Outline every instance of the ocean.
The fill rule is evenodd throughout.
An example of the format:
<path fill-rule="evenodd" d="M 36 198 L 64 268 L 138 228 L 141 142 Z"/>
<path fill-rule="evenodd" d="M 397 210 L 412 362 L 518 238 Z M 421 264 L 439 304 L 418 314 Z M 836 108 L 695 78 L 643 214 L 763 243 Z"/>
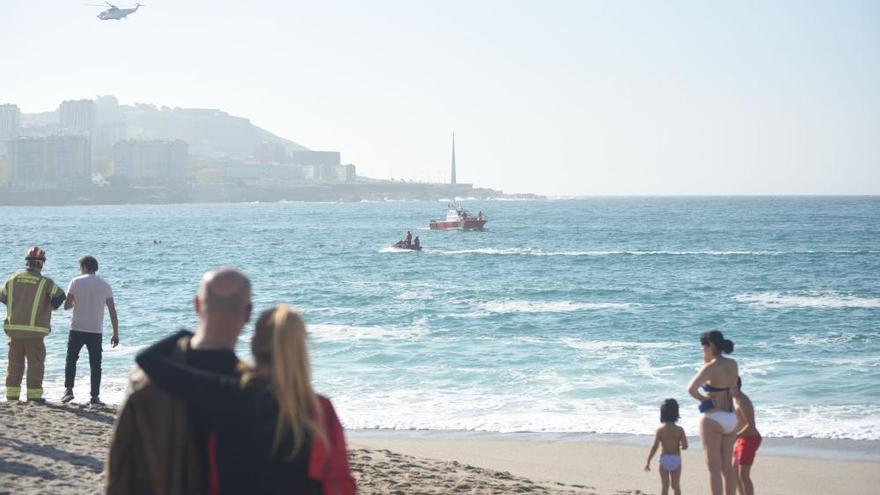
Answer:
<path fill-rule="evenodd" d="M 444 217 L 446 202 L 213 204 L 0 208 L 0 226 L 5 238 L 0 263 L 3 275 L 21 267 L 28 247 L 39 244 L 49 254 L 44 273 L 64 288 L 78 272 L 77 258 L 88 253 L 99 259 L 101 274 L 113 287 L 121 324 L 121 346 L 109 349 L 109 320 L 105 320 L 103 399 L 119 403 L 136 351 L 179 327 L 194 328 L 193 298 L 202 272 L 223 265 L 239 267 L 252 278 L 257 311 L 282 302 L 302 309 L 309 326 L 315 389 L 332 398 L 347 428 L 449 431 L 646 434 L 657 427 L 660 401 L 673 396 L 682 404 L 682 424 L 691 435 L 697 432 L 698 412 L 684 388 L 701 363 L 700 332 L 718 328 L 734 343 L 745 391 L 754 399 L 761 433 L 770 436 L 880 440 L 880 197 L 635 197 L 532 201 L 468 201 L 465 206 L 490 218 L 485 232 L 438 232 L 427 230 L 428 219 Z M 45 390 L 50 401 L 61 398 L 69 312 L 57 311 L 47 345 Z M 403 252 L 387 248 L 409 228 L 422 239 L 423 253 Z M 88 400 L 88 359 L 84 348 L 78 366 L 76 401 Z M 251 324 L 243 333 L 238 352 L 247 358 Z M 0 367 L 7 368 L 4 348 Z"/>

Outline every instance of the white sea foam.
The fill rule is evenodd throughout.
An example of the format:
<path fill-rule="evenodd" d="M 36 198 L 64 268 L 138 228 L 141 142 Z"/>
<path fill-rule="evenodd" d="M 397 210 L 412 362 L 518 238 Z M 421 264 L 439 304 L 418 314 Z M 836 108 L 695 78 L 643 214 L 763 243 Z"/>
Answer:
<path fill-rule="evenodd" d="M 866 335 L 846 332 L 846 333 L 835 332 L 826 334 L 812 333 L 792 336 L 790 341 L 799 346 L 810 346 L 828 348 L 838 347 L 856 343 L 863 344 L 871 339 Z M 851 359 L 851 356 L 846 359 Z"/>
<path fill-rule="evenodd" d="M 538 301 L 516 300 L 506 300 L 504 301 L 487 301 L 478 304 L 479 308 L 487 312 L 494 313 L 561 313 L 592 310 L 609 309 L 625 309 L 634 306 L 632 303 L 615 303 L 609 302 L 589 303 L 585 303 L 570 301 Z"/>
<path fill-rule="evenodd" d="M 388 246 L 383 248 L 382 248 L 378 251 L 381 253 L 416 253 L 417 251 L 406 249 L 397 248 L 392 246 Z"/>
<path fill-rule="evenodd" d="M 842 294 L 832 291 L 815 291 L 796 293 L 771 292 L 749 293 L 740 294 L 734 297 L 739 302 L 771 308 L 876 308 L 880 307 L 880 298 L 869 298 Z"/>
<path fill-rule="evenodd" d="M 452 393 L 427 393 L 414 389 L 396 391 L 384 396 L 380 404 L 372 397 L 334 394 L 334 402 L 348 429 L 369 429 L 479 431 L 509 433 L 516 432 L 650 434 L 656 427 L 657 405 L 647 401 L 639 403 L 623 399 L 534 401 L 532 397 L 509 397 L 469 390 Z M 819 406 L 800 408 L 764 404 L 762 408 L 761 433 L 766 437 L 781 437 L 874 440 L 880 439 L 880 421 L 876 415 L 860 406 Z M 694 413 L 684 412 L 681 423 L 687 432 L 699 432 L 699 418 L 694 409 Z M 374 414 L 378 407 L 384 412 L 380 415 Z"/>
<path fill-rule="evenodd" d="M 475 248 L 471 249 L 449 250 L 434 249 L 427 251 L 432 254 L 443 255 L 466 255 L 470 254 L 491 255 L 545 256 L 603 257 L 608 256 L 713 256 L 726 257 L 771 256 L 794 255 L 823 254 L 878 254 L 880 251 L 853 250 L 849 251 L 783 251 L 761 250 L 629 250 L 599 250 L 577 251 L 546 251 L 534 248 Z"/>
<path fill-rule="evenodd" d="M 581 251 L 547 251 L 531 248 L 475 248 L 473 249 L 449 250 L 431 250 L 431 254 L 450 255 L 481 254 L 486 255 L 509 255 L 532 256 L 572 256 L 579 257 L 628 256 L 772 256 L 786 253 L 771 251 L 675 251 L 655 250 L 651 251 L 629 250 L 603 250 Z"/>
<path fill-rule="evenodd" d="M 620 398 L 589 399 L 585 400 L 561 399 L 535 401 L 533 396 L 507 396 L 476 389 L 442 390 L 427 391 L 421 388 L 397 388 L 378 394 L 366 394 L 360 389 L 345 390 L 319 383 L 320 390 L 332 395 L 334 404 L 347 429 L 376 429 L 453 431 L 581 433 L 645 434 L 653 432 L 656 427 L 657 404 Z M 766 437 L 880 440 L 880 418 L 875 411 L 862 405 L 808 406 L 776 405 L 765 403 L 761 405 L 761 433 Z M 125 376 L 105 376 L 102 382 L 102 399 L 111 404 L 119 404 L 124 396 L 127 381 Z M 683 408 L 682 426 L 689 432 L 698 432 L 699 415 Z M 63 379 L 46 384 L 46 398 L 56 401 L 63 393 Z M 88 399 L 88 378 L 78 381 L 74 391 L 77 403 Z"/>
<path fill-rule="evenodd" d="M 415 325 L 404 328 L 381 326 L 360 326 L 329 324 L 312 324 L 308 327 L 310 339 L 321 342 L 345 342 L 363 340 L 381 340 L 386 341 L 394 339 L 409 339 L 426 334 L 426 330 L 423 325 Z"/>
<path fill-rule="evenodd" d="M 394 299 L 407 301 L 410 300 L 433 300 L 434 296 L 430 292 L 422 290 L 413 290 L 411 291 L 406 291 L 395 296 L 394 295 Z"/>
<path fill-rule="evenodd" d="M 688 345 L 683 343 L 663 342 L 644 342 L 604 340 L 588 341 L 581 340 L 569 337 L 562 337 L 560 342 L 571 348 L 578 350 L 598 351 L 607 350 L 623 350 L 627 349 L 634 350 L 663 349 L 669 349 Z"/>

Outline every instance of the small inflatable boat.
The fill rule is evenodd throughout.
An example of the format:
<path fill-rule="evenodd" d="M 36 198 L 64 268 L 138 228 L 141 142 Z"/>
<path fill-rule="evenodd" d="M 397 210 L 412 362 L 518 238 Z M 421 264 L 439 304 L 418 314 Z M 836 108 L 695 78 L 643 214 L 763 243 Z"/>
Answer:
<path fill-rule="evenodd" d="M 406 246 L 405 242 L 403 241 L 397 241 L 399 242 L 395 243 L 392 247 L 399 249 L 418 251 L 421 251 L 422 249 L 421 245 L 419 245 L 411 244 L 410 246 Z"/>

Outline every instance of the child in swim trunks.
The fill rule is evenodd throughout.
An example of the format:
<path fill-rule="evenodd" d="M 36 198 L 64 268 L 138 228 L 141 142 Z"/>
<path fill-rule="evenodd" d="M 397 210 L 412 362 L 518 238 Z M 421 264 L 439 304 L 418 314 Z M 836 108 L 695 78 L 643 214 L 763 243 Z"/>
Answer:
<path fill-rule="evenodd" d="M 668 495 L 670 484 L 675 495 L 681 495 L 680 483 L 681 471 L 681 451 L 688 448 L 687 436 L 682 428 L 675 423 L 680 419 L 678 402 L 674 399 L 666 399 L 661 406 L 661 425 L 656 431 L 654 443 L 651 449 L 644 468 L 645 471 L 650 471 L 650 463 L 658 448 L 662 444 L 662 450 L 659 459 L 659 471 L 661 479 L 661 495 Z"/>
<path fill-rule="evenodd" d="M 749 473 L 762 438 L 755 424 L 755 414 L 752 402 L 748 396 L 742 392 L 742 380 L 738 377 L 738 385 L 739 393 L 734 400 L 736 413 L 739 420 L 736 442 L 734 448 L 734 468 L 737 479 L 737 483 L 740 495 L 754 495 L 754 487 Z"/>

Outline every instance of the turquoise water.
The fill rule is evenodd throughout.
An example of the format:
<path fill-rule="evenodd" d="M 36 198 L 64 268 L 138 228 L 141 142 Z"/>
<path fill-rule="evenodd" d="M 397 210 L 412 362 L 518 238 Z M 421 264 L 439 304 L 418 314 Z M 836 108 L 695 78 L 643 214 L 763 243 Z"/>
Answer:
<path fill-rule="evenodd" d="M 115 291 L 123 343 L 114 351 L 105 344 L 104 399 L 120 401 L 136 350 L 181 326 L 193 327 L 192 299 L 202 272 L 223 264 L 238 266 L 252 277 L 257 309 L 282 301 L 303 308 L 309 325 L 316 389 L 332 397 L 348 428 L 561 432 L 647 433 L 656 425 L 660 400 L 675 396 L 683 405 L 683 426 L 696 434 L 697 409 L 683 389 L 701 361 L 698 333 L 716 327 L 735 342 L 745 388 L 756 404 L 761 431 L 772 436 L 880 439 L 880 198 L 598 198 L 578 200 L 514 202 L 471 202 L 466 206 L 491 218 L 486 232 L 431 232 L 426 221 L 443 215 L 445 203 L 261 204 L 0 208 L 0 225 L 5 237 L 0 272 L 17 270 L 29 245 L 39 244 L 49 252 L 45 273 L 64 287 L 78 273 L 77 258 L 93 253 Z M 46 387 L 49 400 L 61 397 L 68 313 L 57 312 L 48 345 Z M 422 238 L 424 253 L 386 249 L 409 228 Z M 87 358 L 81 355 L 76 393 L 79 401 L 88 399 Z M 248 326 L 239 353 L 247 357 Z"/>

